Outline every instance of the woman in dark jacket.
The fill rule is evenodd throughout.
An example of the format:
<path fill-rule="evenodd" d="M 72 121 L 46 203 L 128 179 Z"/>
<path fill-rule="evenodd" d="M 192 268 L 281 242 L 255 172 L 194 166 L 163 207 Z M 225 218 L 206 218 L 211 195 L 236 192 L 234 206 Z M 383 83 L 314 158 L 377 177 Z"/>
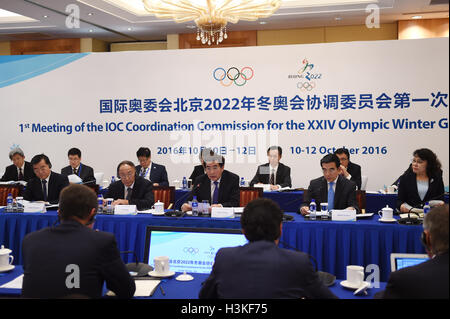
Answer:
<path fill-rule="evenodd" d="M 412 162 L 411 169 L 406 172 L 401 176 L 398 188 L 398 192 L 397 207 L 401 213 L 408 213 L 413 208 L 422 208 L 425 202 L 434 201 L 442 201 L 442 205 L 444 202 L 444 188 L 442 175 L 441 164 L 437 158 L 436 154 L 428 149 L 424 148 L 416 150 L 413 154 L 414 157 Z M 440 202 L 434 202 L 434 204 L 440 204 Z"/>

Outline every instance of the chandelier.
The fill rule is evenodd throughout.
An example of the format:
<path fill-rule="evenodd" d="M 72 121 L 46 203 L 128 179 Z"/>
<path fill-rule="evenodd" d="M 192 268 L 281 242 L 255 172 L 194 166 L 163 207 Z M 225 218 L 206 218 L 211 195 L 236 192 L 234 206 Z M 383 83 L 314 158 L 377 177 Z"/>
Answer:
<path fill-rule="evenodd" d="M 240 20 L 254 21 L 260 18 L 266 18 L 273 14 L 281 5 L 281 0 L 142 0 L 146 10 L 155 15 L 156 17 L 165 19 L 170 18 L 176 22 L 181 23 L 193 20 L 196 24 L 197 28 L 197 35 L 196 39 L 205 44 L 211 45 L 213 43 L 219 44 L 223 39 L 227 39 L 226 26 L 228 22 L 236 23 Z"/>

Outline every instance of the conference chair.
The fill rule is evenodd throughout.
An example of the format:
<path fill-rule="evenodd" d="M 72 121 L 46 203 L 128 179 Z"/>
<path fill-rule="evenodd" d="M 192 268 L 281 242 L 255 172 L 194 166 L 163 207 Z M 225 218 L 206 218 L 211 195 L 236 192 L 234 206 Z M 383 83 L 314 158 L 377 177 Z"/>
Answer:
<path fill-rule="evenodd" d="M 362 179 L 361 186 L 361 190 L 364 190 L 365 191 L 367 186 L 368 178 L 368 176 L 362 175 L 361 178 Z"/>
<path fill-rule="evenodd" d="M 361 213 L 365 213 L 366 203 L 366 191 L 364 190 L 357 190 L 356 193 L 356 198 L 359 208 L 361 212 Z"/>
<path fill-rule="evenodd" d="M 19 184 L 15 184 L 11 185 L 0 185 L 0 206 L 6 206 L 7 204 L 7 197 L 10 192 L 14 198 L 21 195 L 23 190 L 23 186 Z"/>
<path fill-rule="evenodd" d="M 259 198 L 263 196 L 263 188 L 251 187 L 240 187 L 240 207 L 244 207 L 251 201 L 255 199 Z"/>
<path fill-rule="evenodd" d="M 165 186 L 153 186 L 153 189 L 154 201 L 157 202 L 159 201 L 164 203 L 164 209 L 169 209 L 170 205 L 172 209 L 175 201 L 175 187 L 173 186 L 163 187 Z"/>

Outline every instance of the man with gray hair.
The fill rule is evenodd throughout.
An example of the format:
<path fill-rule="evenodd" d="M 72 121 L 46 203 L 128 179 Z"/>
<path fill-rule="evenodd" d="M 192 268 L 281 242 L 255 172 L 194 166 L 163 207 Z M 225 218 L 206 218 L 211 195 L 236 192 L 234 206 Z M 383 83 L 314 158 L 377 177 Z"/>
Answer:
<path fill-rule="evenodd" d="M 25 157 L 24 152 L 19 148 L 17 147 L 12 149 L 9 153 L 9 157 L 13 164 L 6 167 L 5 172 L 0 181 L 23 181 L 28 182 L 31 178 L 35 177 L 31 163 L 25 161 Z"/>
<path fill-rule="evenodd" d="M 421 240 L 430 259 L 418 265 L 407 267 L 391 273 L 386 290 L 376 295 L 375 298 L 392 299 L 449 299 L 449 204 L 433 208 L 429 213 L 425 215 Z"/>

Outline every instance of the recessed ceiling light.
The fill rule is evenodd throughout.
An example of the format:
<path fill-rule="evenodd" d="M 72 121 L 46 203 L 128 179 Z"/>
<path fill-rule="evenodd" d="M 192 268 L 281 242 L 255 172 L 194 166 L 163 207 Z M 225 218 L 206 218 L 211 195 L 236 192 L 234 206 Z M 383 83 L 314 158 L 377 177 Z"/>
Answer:
<path fill-rule="evenodd" d="M 341 17 L 335 17 L 335 21 L 340 21 L 344 18 Z"/>
<path fill-rule="evenodd" d="M 48 18 L 48 15 L 44 15 L 43 18 Z"/>
<path fill-rule="evenodd" d="M 186 27 L 186 28 L 190 29 L 194 29 L 197 27 L 193 25 L 189 25 L 187 26 Z"/>
<path fill-rule="evenodd" d="M 411 19 L 422 19 L 422 16 L 420 15 L 415 15 L 417 16 L 412 16 Z"/>
<path fill-rule="evenodd" d="M 129 31 L 131 31 L 133 29 L 130 27 L 126 29 Z"/>
<path fill-rule="evenodd" d="M 94 31 L 91 29 L 89 29 L 89 32 L 92 33 Z"/>
<path fill-rule="evenodd" d="M 92 13 L 88 13 L 88 16 L 92 16 L 94 14 Z"/>
<path fill-rule="evenodd" d="M 260 21 L 259 24 L 262 25 L 264 25 L 268 23 L 265 21 Z"/>

